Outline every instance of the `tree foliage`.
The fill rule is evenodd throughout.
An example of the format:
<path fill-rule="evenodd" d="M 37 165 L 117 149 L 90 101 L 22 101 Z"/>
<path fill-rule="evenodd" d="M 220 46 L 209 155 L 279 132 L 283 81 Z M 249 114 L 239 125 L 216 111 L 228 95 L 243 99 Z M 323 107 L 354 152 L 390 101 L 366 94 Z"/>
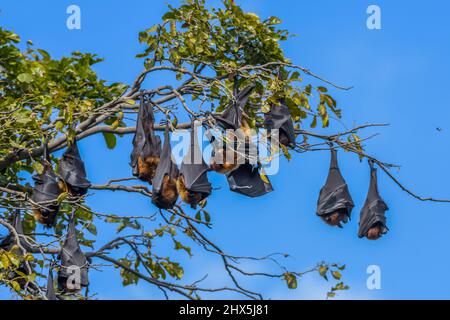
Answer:
<path fill-rule="evenodd" d="M 309 130 L 317 126 L 328 127 L 332 118 L 341 118 L 341 112 L 327 88 L 344 89 L 291 62 L 284 54 L 281 43 L 289 38 L 288 30 L 279 29 L 280 19 L 272 17 L 263 20 L 253 13 L 246 12 L 231 0 L 223 0 L 220 7 L 210 8 L 204 0 L 187 0 L 179 7 L 169 7 L 161 22 L 139 33 L 139 40 L 144 49 L 136 57 L 142 59 L 144 68 L 133 84 L 109 83 L 99 78 L 92 66 L 103 61 L 94 54 L 75 52 L 70 56 L 55 60 L 47 51 L 35 48 L 31 42 L 22 43 L 18 35 L 0 27 L 0 223 L 10 231 L 12 215 L 18 207 L 24 212 L 24 229 L 32 249 L 24 253 L 14 247 L 9 250 L 0 249 L 0 281 L 25 299 L 44 299 L 46 271 L 50 267 L 58 269 L 57 257 L 71 213 L 75 212 L 79 240 L 92 263 L 97 260 L 113 264 L 119 270 L 123 285 L 131 285 L 143 281 L 156 285 L 166 296 L 168 291 L 189 298 L 199 298 L 202 293 L 222 291 L 237 292 L 249 298 L 262 298 L 260 294 L 243 287 L 238 280 L 247 276 L 265 276 L 285 281 L 289 289 L 300 287 L 299 282 L 306 273 L 315 272 L 327 280 L 334 281 L 328 297 L 333 297 L 337 291 L 349 289 L 340 279 L 345 266 L 323 262 L 304 272 L 287 270 L 279 261 L 284 255 L 270 255 L 261 258 L 234 256 L 223 251 L 203 233 L 210 227 L 214 216 L 203 207 L 193 212 L 178 204 L 174 209 L 161 211 L 155 216 L 125 216 L 93 212 L 87 204 L 89 197 L 73 198 L 64 193 L 59 199 L 61 206 L 55 230 L 47 230 L 37 226 L 31 213 L 30 193 L 32 188 L 28 174 L 42 173 L 43 144 L 47 141 L 50 153 L 62 149 L 75 137 L 80 140 L 94 134 L 103 134 L 108 148 L 115 148 L 117 136 L 134 133 L 133 123 L 124 119 L 124 113 L 135 114 L 142 94 L 150 95 L 158 117 L 169 120 L 176 129 L 190 126 L 177 120 L 187 115 L 192 119 L 207 120 L 211 112 L 220 112 L 233 97 L 233 85 L 243 87 L 252 82 L 256 86 L 244 115 L 255 130 L 262 126 L 264 114 L 283 97 L 290 110 L 299 140 L 293 150 L 283 149 L 284 156 L 290 158 L 289 152 L 306 152 L 320 148 L 332 141 L 345 150 L 375 161 L 386 170 L 393 166 L 375 159 L 364 152 L 358 131 L 370 125 L 364 125 L 332 136 Z M 194 252 L 190 246 L 196 245 L 221 259 L 233 285 L 220 288 L 203 288 L 200 283 L 186 284 L 182 283 L 184 268 L 166 252 L 161 253 L 154 249 L 159 240 L 172 242 L 175 251 L 183 251 L 190 257 Z M 122 181 L 112 177 L 110 182 L 92 185 L 91 192 L 116 191 L 137 193 L 145 197 L 152 197 L 148 185 L 117 184 Z M 155 88 L 143 88 L 147 75 L 169 71 L 177 85 L 168 84 Z M 238 261 L 255 260 L 276 264 L 277 271 L 263 274 L 242 269 Z M 104 223 L 117 224 L 117 237 L 107 241 L 99 240 Z M 33 271 L 29 274 L 20 271 L 21 261 L 29 261 Z M 306 82 L 306 77 L 321 81 L 322 85 L 316 86 Z M 20 284 L 20 280 L 37 285 L 37 290 Z M 65 298 L 87 298 L 80 295 L 66 295 Z M 311 144 L 308 139 L 319 139 Z M 156 130 L 164 128 L 157 125 Z"/>

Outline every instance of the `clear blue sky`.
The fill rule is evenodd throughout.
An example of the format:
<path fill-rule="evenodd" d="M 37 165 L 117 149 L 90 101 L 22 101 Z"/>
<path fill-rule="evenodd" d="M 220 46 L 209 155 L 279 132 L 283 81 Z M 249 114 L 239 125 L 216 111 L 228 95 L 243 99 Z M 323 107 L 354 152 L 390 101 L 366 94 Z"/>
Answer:
<path fill-rule="evenodd" d="M 315 1 L 282 0 L 241 1 L 244 8 L 263 17 L 275 15 L 283 19 L 283 26 L 299 36 L 283 44 L 286 54 L 295 62 L 341 84 L 355 86 L 350 92 L 331 91 L 344 111 L 344 123 L 349 127 L 367 122 L 388 122 L 391 127 L 365 131 L 367 135 L 377 132 L 382 134 L 368 142 L 367 152 L 383 160 L 403 165 L 397 175 L 401 181 L 418 193 L 427 196 L 450 197 L 450 189 L 444 181 L 450 181 L 449 162 L 450 114 L 448 92 L 450 68 L 450 29 L 447 22 L 450 3 L 444 0 L 425 3 L 410 1 L 319 0 Z M 223 177 L 212 177 L 213 186 L 222 188 L 211 196 L 208 206 L 215 226 L 207 234 L 227 251 L 237 255 L 262 255 L 273 252 L 288 252 L 293 256 L 283 262 L 291 268 L 302 270 L 322 260 L 346 263 L 348 268 L 343 275 L 352 290 L 339 294 L 339 298 L 368 299 L 437 299 L 450 298 L 450 281 L 446 272 L 450 263 L 448 245 L 450 241 L 450 205 L 418 202 L 404 193 L 383 174 L 379 172 L 379 184 L 382 195 L 389 206 L 388 219 L 389 233 L 377 243 L 357 238 L 358 215 L 368 187 L 368 167 L 354 156 L 340 152 L 340 164 L 356 205 L 351 222 L 342 229 L 333 229 L 323 224 L 314 214 L 318 192 L 326 177 L 329 157 L 324 151 L 295 156 L 291 163 L 283 162 L 280 173 L 271 178 L 276 192 L 253 201 L 228 192 Z M 130 83 L 141 69 L 141 62 L 133 57 L 139 50 L 136 33 L 159 21 L 165 10 L 165 1 L 74 0 L 76 1 L 1 1 L 0 24 L 58 57 L 76 50 L 97 53 L 107 60 L 96 67 L 101 77 L 108 80 Z M 128 166 L 131 135 L 119 140 L 118 146 L 112 153 L 106 149 L 101 137 L 93 137 L 81 142 L 80 147 L 86 162 L 90 179 L 95 183 L 104 183 L 112 176 L 127 177 L 132 173 Z M 103 272 L 91 272 L 92 292 L 98 292 L 98 298 L 152 299 L 161 297 L 160 292 L 145 284 L 122 288 L 117 270 L 109 269 Z M 283 282 L 276 280 L 253 279 L 243 282 L 270 298 L 324 298 L 328 285 L 315 275 L 303 278 L 297 290 L 288 290 Z M 127 194 L 112 194 L 105 192 L 90 198 L 89 204 L 99 211 L 129 214 L 151 214 L 156 210 L 147 199 Z M 187 283 L 209 273 L 205 284 L 218 285 L 224 281 L 223 268 L 216 257 L 194 250 L 194 258 L 184 260 Z M 65 27 L 66 9 L 69 4 L 79 4 L 82 14 L 82 29 L 70 31 Z M 367 30 L 366 25 L 366 7 L 371 4 L 380 5 L 382 12 L 382 30 Z M 373 264 L 380 265 L 382 273 L 382 289 L 369 291 L 366 287 L 366 267 Z M 98 233 L 108 239 L 112 234 L 112 227 L 105 227 Z M 234 295 L 216 295 L 207 297 L 226 298 Z M 343 129 L 339 124 L 327 131 Z M 157 80 L 148 82 L 148 86 L 158 84 Z M 115 161 L 102 162 L 107 157 Z"/>

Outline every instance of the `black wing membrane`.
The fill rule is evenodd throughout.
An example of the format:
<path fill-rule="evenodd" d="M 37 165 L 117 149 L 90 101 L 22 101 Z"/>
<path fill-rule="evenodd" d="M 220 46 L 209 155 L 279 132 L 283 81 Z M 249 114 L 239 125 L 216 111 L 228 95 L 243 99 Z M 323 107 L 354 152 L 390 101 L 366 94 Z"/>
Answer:
<path fill-rule="evenodd" d="M 151 183 L 154 173 L 153 171 L 161 154 L 161 142 L 160 137 L 155 134 L 153 128 L 155 120 L 152 107 L 148 102 L 145 97 L 142 97 L 138 114 L 136 132 L 133 139 L 133 149 L 131 155 L 131 163 L 133 175 L 144 181 Z"/>
<path fill-rule="evenodd" d="M 14 211 L 13 222 L 13 226 L 20 240 L 20 244 L 26 251 L 30 251 L 31 248 L 29 243 L 26 241 L 23 229 L 21 214 L 19 210 Z M 1 248 L 8 251 L 12 249 L 12 248 L 16 243 L 15 236 L 11 233 L 9 233 L 2 241 L 0 244 L 0 248 Z M 22 254 L 22 252 L 19 253 Z"/>
<path fill-rule="evenodd" d="M 264 115 L 264 125 L 266 129 L 270 131 L 270 130 L 277 129 L 279 130 L 279 142 L 289 147 L 295 147 L 295 134 L 294 127 L 290 111 L 285 102 L 284 99 L 279 99 L 280 105 L 272 105 L 270 111 Z"/>
<path fill-rule="evenodd" d="M 84 163 L 80 156 L 77 144 L 75 139 L 69 146 L 63 155 L 59 163 L 59 167 L 58 172 L 60 176 L 69 188 L 69 190 L 73 195 L 77 196 L 81 196 L 85 194 L 91 185 L 90 181 L 86 177 L 86 172 Z"/>
<path fill-rule="evenodd" d="M 56 222 L 56 217 L 59 210 L 59 205 L 57 201 L 58 197 L 61 193 L 61 190 L 59 184 L 59 179 L 53 170 L 48 155 L 47 145 L 44 146 L 44 159 L 43 164 L 44 170 L 42 174 L 37 174 L 32 177 L 35 183 L 32 193 L 31 198 L 37 205 L 33 208 L 39 215 L 39 221 L 48 227 L 53 227 Z"/>
<path fill-rule="evenodd" d="M 30 251 L 31 245 L 26 241 L 23 228 L 20 210 L 16 210 L 14 214 L 12 223 L 15 230 L 19 238 L 20 245 L 28 252 Z M 23 277 L 24 274 L 29 275 L 30 273 L 28 268 L 23 260 L 22 260 L 17 270 L 18 272 L 14 271 L 10 272 L 6 277 L 10 280 L 15 279 L 19 284 L 22 289 L 25 288 L 26 281 Z M 0 248 L 7 251 L 11 251 L 16 244 L 16 240 L 14 234 L 10 232 L 0 243 Z M 34 283 L 28 283 L 28 290 L 36 292 L 37 288 Z M 13 250 L 19 257 L 23 257 L 23 253 L 21 249 L 18 248 Z M 34 264 L 30 260 L 29 265 L 33 270 Z"/>
<path fill-rule="evenodd" d="M 81 287 L 85 287 L 89 284 L 88 275 L 88 261 L 84 254 L 81 250 L 78 242 L 76 234 L 74 218 L 72 216 L 68 224 L 68 230 L 66 238 L 61 250 L 60 255 L 61 265 L 58 274 L 58 283 L 61 290 L 70 291 L 79 291 Z M 76 275 L 79 275 L 79 279 L 76 279 Z M 73 284 L 72 288 L 68 287 Z M 70 282 L 72 278 L 74 281 Z"/>
<path fill-rule="evenodd" d="M 339 169 L 337 159 L 337 151 L 331 146 L 331 158 L 328 176 L 325 184 L 320 191 L 320 192 L 317 204 L 317 210 L 316 214 L 319 216 L 324 216 L 343 209 L 349 219 L 354 205 L 354 204 L 347 185 Z"/>
<path fill-rule="evenodd" d="M 377 170 L 370 161 L 370 172 L 371 170 L 370 183 L 369 188 L 365 203 L 361 210 L 360 215 L 359 229 L 358 236 L 361 238 L 366 236 L 369 229 L 373 227 L 378 224 L 381 226 L 381 233 L 385 235 L 388 231 L 386 224 L 386 218 L 385 213 L 389 208 L 379 194 L 377 180 Z"/>
<path fill-rule="evenodd" d="M 273 191 L 272 185 L 269 180 L 265 181 L 262 179 L 259 170 L 251 164 L 241 164 L 238 168 L 227 175 L 227 180 L 231 191 L 239 193 L 252 198 L 261 196 Z"/>
<path fill-rule="evenodd" d="M 170 143 L 170 138 L 168 124 L 165 130 L 164 143 L 161 156 L 156 171 L 155 176 L 153 179 L 152 202 L 160 209 L 171 209 L 175 204 L 178 197 L 178 194 L 176 190 L 176 179 L 178 178 L 179 172 L 178 168 L 172 157 L 172 151 Z M 170 190 L 164 190 L 164 188 L 170 188 Z"/>
<path fill-rule="evenodd" d="M 191 193 L 194 193 L 200 196 L 199 202 L 211 194 L 212 188 L 207 176 L 209 169 L 208 165 L 204 162 L 203 155 L 198 143 L 195 126 L 193 125 L 191 136 L 190 147 L 186 155 L 183 159 L 180 168 L 180 175 L 183 179 L 186 190 Z"/>
<path fill-rule="evenodd" d="M 247 86 L 241 91 L 235 95 L 235 101 L 231 101 L 225 108 L 223 112 L 219 115 L 215 116 L 215 118 L 219 126 L 224 129 L 232 129 L 236 130 L 241 128 L 242 122 L 242 113 L 245 106 L 255 86 L 254 84 Z"/>
<path fill-rule="evenodd" d="M 53 274 L 52 269 L 53 268 L 49 267 L 49 272 L 47 280 L 47 284 L 46 295 L 47 300 L 59 300 L 55 293 L 54 286 Z"/>

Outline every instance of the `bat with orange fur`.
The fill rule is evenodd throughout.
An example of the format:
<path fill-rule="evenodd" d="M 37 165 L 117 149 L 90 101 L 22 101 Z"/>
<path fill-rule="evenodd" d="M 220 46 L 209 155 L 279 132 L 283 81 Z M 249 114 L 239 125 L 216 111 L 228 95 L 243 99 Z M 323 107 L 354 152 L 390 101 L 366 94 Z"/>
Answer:
<path fill-rule="evenodd" d="M 153 179 L 152 202 L 154 204 L 161 209 L 172 209 L 178 198 L 177 180 L 179 173 L 179 171 L 175 163 L 172 158 L 172 153 L 168 126 L 167 125 L 165 131 L 164 144 L 160 160 Z"/>
<path fill-rule="evenodd" d="M 59 210 L 58 197 L 65 190 L 61 190 L 60 180 L 53 170 L 48 153 L 47 145 L 45 143 L 44 148 L 43 172 L 32 177 L 35 183 L 32 192 L 31 199 L 34 203 L 33 207 L 33 211 L 35 215 L 35 219 L 40 223 L 45 225 L 47 227 L 53 227 L 56 222 L 56 217 Z"/>
<path fill-rule="evenodd" d="M 357 235 L 361 238 L 365 237 L 370 240 L 378 240 L 382 235 L 387 233 L 388 229 L 386 225 L 386 218 L 385 213 L 388 209 L 388 207 L 380 195 L 378 190 L 377 175 L 376 169 L 373 165 L 373 162 L 369 161 L 371 174 L 370 177 L 370 183 L 368 192 L 365 203 L 360 213 L 359 230 Z"/>
<path fill-rule="evenodd" d="M 337 152 L 332 145 L 331 148 L 331 158 L 329 171 L 326 183 L 322 188 L 319 195 L 316 214 L 328 225 L 333 226 L 342 227 L 342 223 L 347 223 L 350 218 L 351 212 L 354 206 L 354 204 L 347 185 L 339 169 L 337 158 Z"/>
<path fill-rule="evenodd" d="M 70 193 L 73 196 L 81 196 L 87 193 L 88 189 L 91 185 L 90 181 L 86 178 L 86 172 L 84 163 L 80 156 L 76 140 L 75 140 L 69 144 L 69 146 L 63 155 L 59 163 L 58 169 L 58 173 L 61 179 L 60 184 L 60 188 L 65 191 Z"/>
<path fill-rule="evenodd" d="M 151 184 L 156 172 L 156 169 L 158 165 L 161 153 L 161 141 L 159 136 L 155 135 L 153 127 L 155 120 L 152 107 L 149 98 L 144 95 L 141 98 L 137 121 L 136 133 L 133 139 L 133 150 L 131 154 L 131 165 L 133 169 L 133 175 L 139 178 L 140 180 L 145 181 Z"/>
<path fill-rule="evenodd" d="M 195 208 L 200 202 L 211 194 L 212 188 L 208 180 L 207 173 L 209 170 L 209 166 L 204 161 L 202 154 L 202 152 L 199 147 L 194 124 L 191 133 L 191 138 L 190 147 L 187 154 L 186 154 L 181 163 L 180 172 L 177 182 L 177 190 L 182 200 L 193 208 Z"/>

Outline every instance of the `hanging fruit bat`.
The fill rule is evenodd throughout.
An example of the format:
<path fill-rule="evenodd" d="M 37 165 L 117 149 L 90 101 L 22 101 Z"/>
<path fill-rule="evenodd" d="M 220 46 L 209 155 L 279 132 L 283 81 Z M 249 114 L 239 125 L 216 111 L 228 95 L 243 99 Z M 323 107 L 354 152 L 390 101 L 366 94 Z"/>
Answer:
<path fill-rule="evenodd" d="M 131 155 L 131 165 L 133 169 L 133 175 L 139 178 L 140 180 L 145 181 L 151 184 L 158 164 L 161 153 L 161 141 L 159 136 L 155 135 L 153 128 L 155 120 L 152 107 L 149 102 L 148 97 L 142 96 L 137 120 L 136 132 L 133 141 L 133 149 Z"/>
<path fill-rule="evenodd" d="M 65 190 L 74 196 L 81 196 L 87 193 L 88 188 L 92 185 L 91 184 L 88 179 L 87 181 L 86 174 L 85 166 L 80 156 L 76 141 L 74 140 L 69 146 L 63 155 L 59 163 L 59 168 L 58 173 L 62 179 L 60 182 L 60 189 Z"/>
<path fill-rule="evenodd" d="M 249 143 L 251 136 L 250 127 L 242 116 L 243 110 L 255 86 L 256 85 L 250 85 L 246 87 L 239 93 L 237 89 L 237 85 L 234 86 L 234 93 L 235 101 L 233 101 L 228 104 L 220 115 L 215 117 L 218 125 L 225 130 L 231 129 L 236 130 L 240 129 L 240 132 L 227 132 L 224 143 L 221 146 L 213 145 L 213 150 L 210 162 L 210 169 L 222 174 L 226 174 L 231 172 L 239 167 L 239 159 L 240 155 L 235 151 L 239 149 L 239 143 Z M 243 148 L 244 151 L 249 149 L 247 148 Z"/>
<path fill-rule="evenodd" d="M 243 110 L 255 86 L 254 84 L 246 86 L 243 90 L 238 93 L 235 85 L 234 96 L 235 100 L 229 103 L 221 114 L 213 117 L 216 119 L 218 125 L 223 129 L 232 129 L 236 130 L 242 127 L 242 116 Z"/>
<path fill-rule="evenodd" d="M 24 234 L 20 211 L 16 210 L 13 217 L 13 222 L 12 224 L 18 235 L 20 240 L 20 244 L 26 251 L 30 251 L 31 246 L 30 245 L 26 239 Z M 1 248 L 7 251 L 11 250 L 14 245 L 16 244 L 16 240 L 14 235 L 10 233 L 0 242 L 0 248 Z M 17 252 L 20 256 L 23 252 Z"/>
<path fill-rule="evenodd" d="M 388 229 L 386 225 L 386 218 L 385 213 L 388 209 L 388 207 L 379 194 L 377 183 L 377 171 L 374 167 L 372 161 L 369 161 L 371 174 L 369 189 L 365 203 L 360 213 L 359 231 L 357 235 L 361 238 L 365 237 L 370 240 L 378 240 L 382 235 L 387 233 Z"/>
<path fill-rule="evenodd" d="M 228 133 L 224 141 L 220 144 L 216 142 L 214 137 L 210 140 L 212 145 L 212 151 L 210 161 L 210 170 L 217 172 L 217 173 L 226 174 L 231 172 L 239 167 L 239 159 L 237 151 L 237 143 L 235 140 L 234 134 Z"/>
<path fill-rule="evenodd" d="M 331 148 L 331 158 L 329 172 L 326 183 L 322 188 L 319 195 L 316 214 L 324 220 L 328 225 L 342 227 L 341 223 L 347 223 L 350 218 L 351 212 L 354 206 L 354 204 L 345 181 L 340 172 L 337 160 L 337 152 L 332 145 Z"/>
<path fill-rule="evenodd" d="M 154 204 L 161 209 L 172 209 L 178 199 L 177 180 L 179 173 L 178 167 L 177 167 L 172 158 L 172 152 L 170 142 L 169 129 L 167 124 L 165 131 L 164 143 L 161 156 L 156 171 L 155 176 L 153 179 L 152 202 Z"/>
<path fill-rule="evenodd" d="M 19 242 L 22 248 L 28 253 L 31 249 L 31 245 L 26 240 L 23 228 L 20 210 L 16 210 L 14 214 L 12 224 L 16 232 L 19 237 Z M 22 260 L 19 266 L 16 271 L 12 271 L 8 274 L 7 278 L 10 280 L 15 279 L 21 288 L 24 289 L 26 285 L 27 281 L 22 275 L 29 275 L 30 273 L 28 268 L 23 260 Z M 0 248 L 6 251 L 11 251 L 17 243 L 14 233 L 10 233 L 0 242 Z M 34 292 L 37 290 L 36 286 L 32 283 L 28 283 L 27 289 L 32 292 Z M 24 254 L 21 249 L 16 247 L 18 249 L 14 249 L 14 253 L 18 256 L 22 258 Z M 28 261 L 28 265 L 32 268 L 34 263 Z"/>
<path fill-rule="evenodd" d="M 196 134 L 197 131 L 194 124 L 192 124 L 190 147 L 185 157 L 183 158 L 180 169 L 180 174 L 177 181 L 177 186 L 178 192 L 182 200 L 193 208 L 196 208 L 197 204 L 211 194 L 211 185 L 208 180 L 207 173 L 209 169 L 208 165 L 204 162 L 201 149 L 199 148 L 198 141 Z"/>
<path fill-rule="evenodd" d="M 294 127 L 290 112 L 284 100 L 285 99 L 279 99 L 280 106 L 272 105 L 270 111 L 264 115 L 264 124 L 265 128 L 269 131 L 268 134 L 270 134 L 270 130 L 277 129 L 279 130 L 279 143 L 286 146 L 291 148 L 295 147 L 295 134 Z"/>
<path fill-rule="evenodd" d="M 249 197 L 258 197 L 266 194 L 274 190 L 269 180 L 265 176 L 265 181 L 261 176 L 259 169 L 250 164 L 241 164 L 238 169 L 233 171 L 227 175 L 227 180 L 231 191 L 235 192 L 240 193 Z"/>
<path fill-rule="evenodd" d="M 57 200 L 62 191 L 60 188 L 59 180 L 51 165 L 48 153 L 47 144 L 44 144 L 44 158 L 43 165 L 44 169 L 42 174 L 37 174 L 32 177 L 35 183 L 32 193 L 31 199 L 35 204 L 33 210 L 36 220 L 47 227 L 53 227 L 56 222 L 56 217 L 59 210 L 59 205 Z"/>
<path fill-rule="evenodd" d="M 89 285 L 88 274 L 88 261 L 84 254 L 81 250 L 78 242 L 75 227 L 74 217 L 72 216 L 69 221 L 68 226 L 68 230 L 66 238 L 59 255 L 61 261 L 61 265 L 58 274 L 58 285 L 61 291 L 69 293 L 75 293 L 82 289 L 81 288 Z"/>
<path fill-rule="evenodd" d="M 49 267 L 49 271 L 48 275 L 47 284 L 46 296 L 47 300 L 59 300 L 55 293 L 54 287 L 53 274 L 52 269 L 53 268 Z"/>

